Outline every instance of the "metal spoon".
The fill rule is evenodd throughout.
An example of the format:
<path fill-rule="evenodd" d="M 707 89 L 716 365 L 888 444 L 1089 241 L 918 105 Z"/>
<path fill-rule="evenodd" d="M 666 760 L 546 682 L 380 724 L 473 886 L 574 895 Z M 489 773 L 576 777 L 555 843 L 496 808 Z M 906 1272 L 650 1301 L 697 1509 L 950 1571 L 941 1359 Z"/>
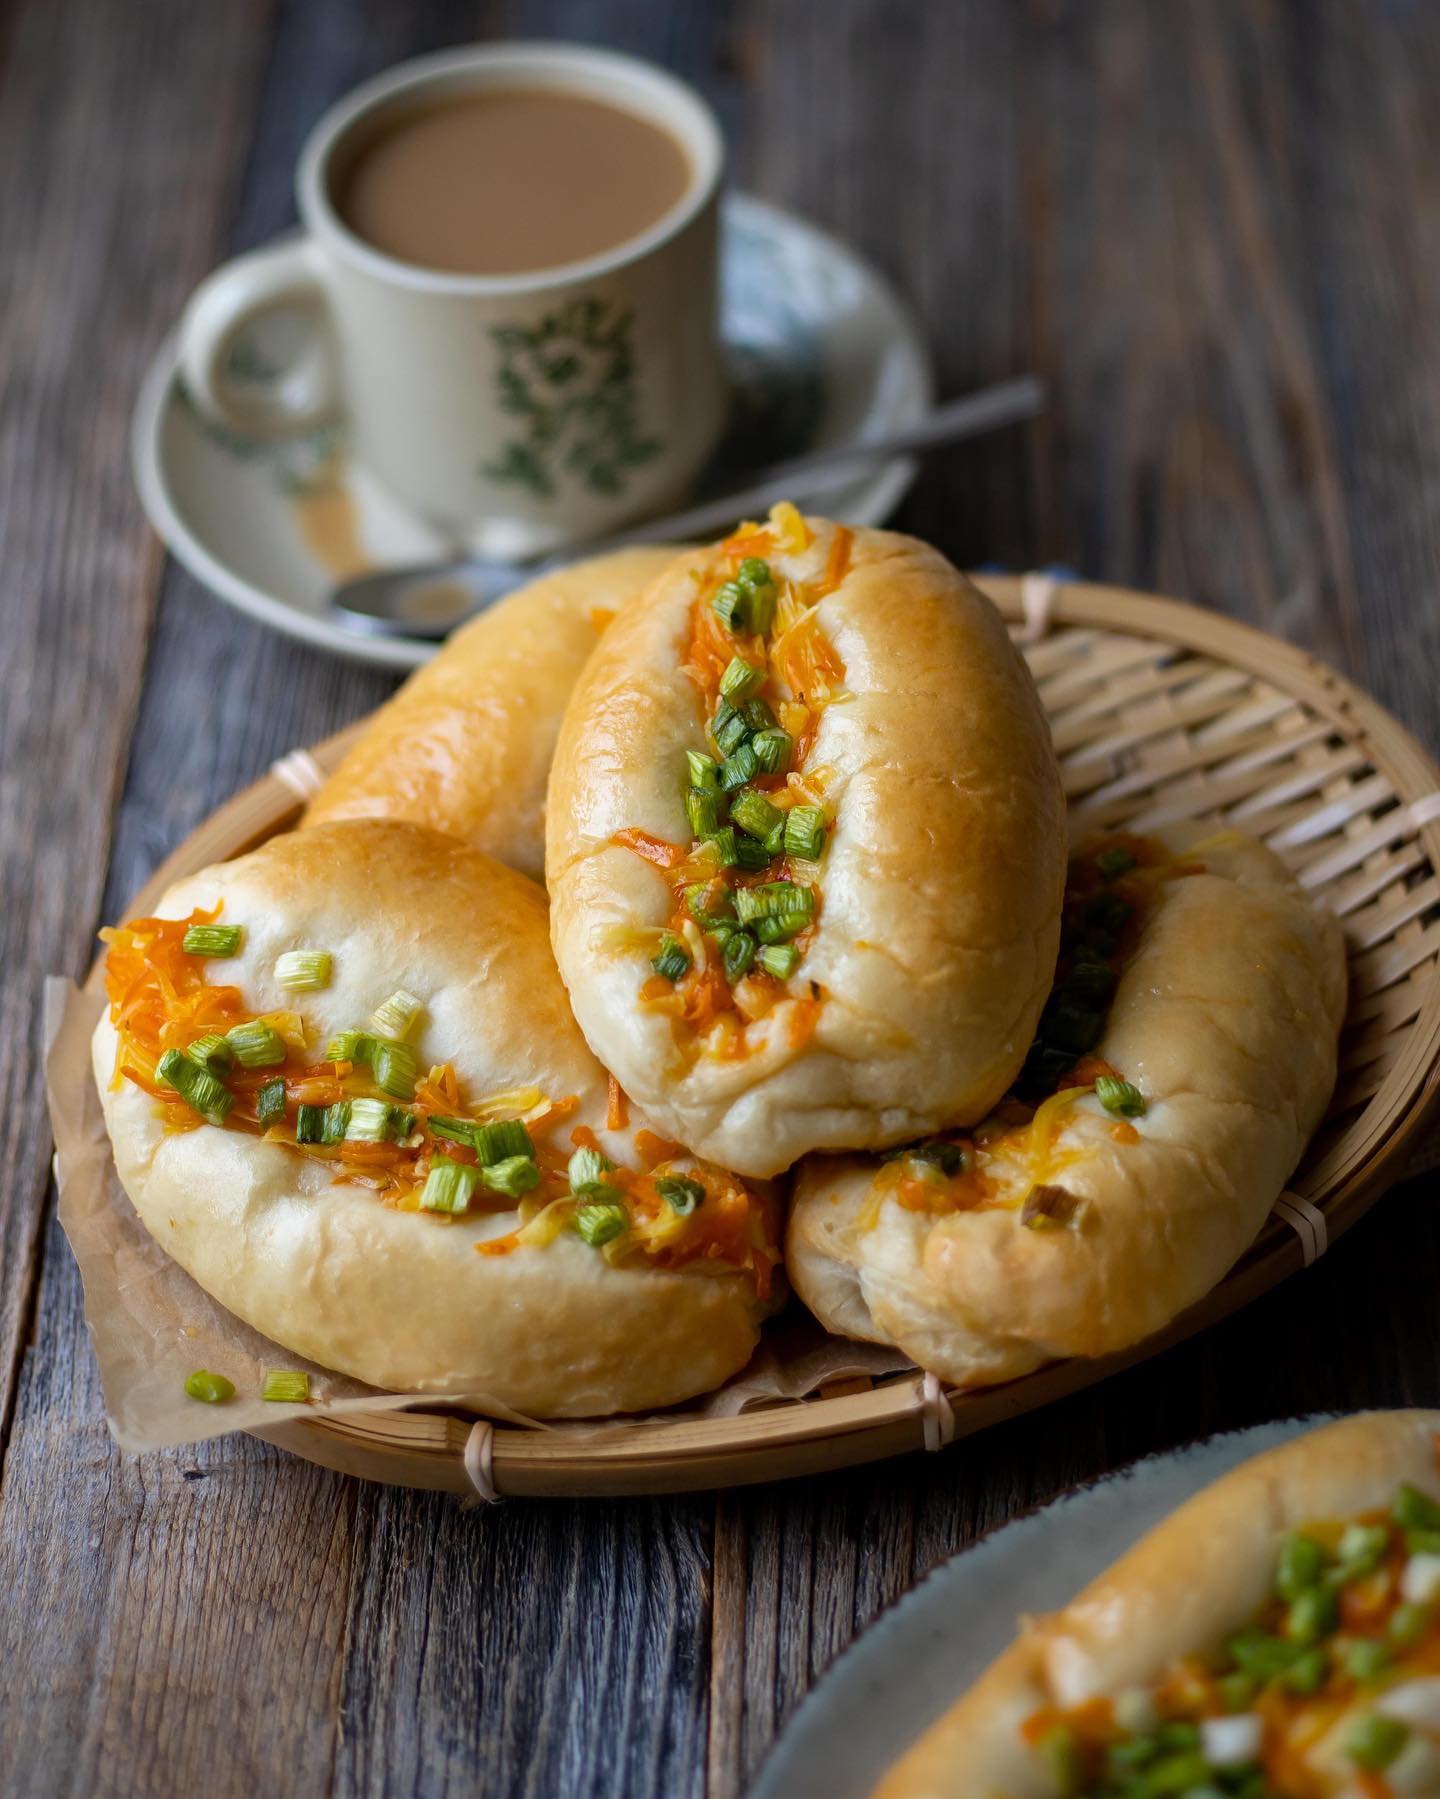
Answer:
<path fill-rule="evenodd" d="M 809 500 L 844 487 L 854 480 L 857 466 L 896 456 L 936 449 L 1037 415 L 1045 404 L 1045 389 L 1038 379 L 1026 375 L 938 407 L 912 425 L 875 439 L 825 448 L 760 470 L 749 487 L 663 518 L 649 520 L 623 531 L 567 545 L 560 551 L 525 562 L 461 558 L 447 562 L 381 570 L 340 583 L 329 595 L 329 609 L 341 627 L 368 634 L 441 640 L 466 619 L 542 573 L 577 559 L 631 544 L 711 536 L 782 497 Z"/>

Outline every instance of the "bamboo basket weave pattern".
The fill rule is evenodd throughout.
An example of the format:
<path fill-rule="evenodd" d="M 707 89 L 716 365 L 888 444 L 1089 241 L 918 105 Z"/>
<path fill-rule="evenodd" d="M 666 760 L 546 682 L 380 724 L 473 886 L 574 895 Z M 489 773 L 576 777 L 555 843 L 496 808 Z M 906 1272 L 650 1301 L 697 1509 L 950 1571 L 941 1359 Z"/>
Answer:
<path fill-rule="evenodd" d="M 1023 646 L 1049 716 L 1075 828 L 1150 828 L 1190 818 L 1237 826 L 1267 841 L 1314 896 L 1343 919 L 1350 954 L 1351 992 L 1336 1092 L 1324 1123 L 1290 1185 L 1299 1223 L 1276 1214 L 1221 1285 L 1162 1334 L 1116 1357 L 1059 1363 L 993 1390 L 942 1397 L 933 1381 L 909 1373 L 722 1419 L 678 1413 L 589 1438 L 497 1427 L 487 1442 L 495 1486 L 503 1494 L 609 1494 L 710 1488 L 825 1470 L 948 1441 L 1082 1387 L 1225 1316 L 1313 1258 L 1394 1182 L 1438 1159 L 1426 1139 L 1440 1084 L 1440 770 L 1397 722 L 1352 684 L 1298 650 L 1224 617 L 1134 592 L 1030 577 L 981 580 Z M 310 1419 L 265 1433 L 299 1454 L 344 1471 L 405 1485 L 469 1492 L 464 1460 L 472 1422 L 451 1412 L 429 1411 Z M 180 874 L 250 847 L 294 821 L 300 796 L 342 755 L 359 726 L 291 759 L 219 811 L 169 859 L 136 902 L 141 909 Z"/>

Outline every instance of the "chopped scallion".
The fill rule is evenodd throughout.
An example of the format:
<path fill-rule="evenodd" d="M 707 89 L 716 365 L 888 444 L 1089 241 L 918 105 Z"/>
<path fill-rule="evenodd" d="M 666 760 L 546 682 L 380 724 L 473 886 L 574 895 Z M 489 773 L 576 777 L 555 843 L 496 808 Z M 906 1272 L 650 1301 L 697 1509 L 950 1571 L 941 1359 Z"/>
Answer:
<path fill-rule="evenodd" d="M 698 791 L 718 794 L 720 790 L 718 765 L 713 758 L 699 751 L 690 750 L 686 752 L 690 787 Z"/>
<path fill-rule="evenodd" d="M 615 1171 L 615 1164 L 600 1151 L 587 1147 L 580 1147 L 572 1154 L 568 1166 L 568 1178 L 571 1192 L 578 1196 L 589 1196 L 600 1192 L 611 1193 L 615 1190 L 606 1177 Z"/>
<path fill-rule="evenodd" d="M 746 590 L 736 582 L 732 581 L 723 584 L 712 597 L 711 606 L 723 625 L 734 634 L 744 630 L 749 595 Z"/>
<path fill-rule="evenodd" d="M 753 921 L 751 927 L 760 945 L 774 945 L 786 943 L 807 928 L 811 921 L 810 915 L 802 912 L 789 912 L 763 916 Z"/>
<path fill-rule="evenodd" d="M 319 1144 L 322 1140 L 322 1132 L 326 1108 L 305 1104 L 297 1106 L 296 1119 L 296 1141 L 300 1144 Z"/>
<path fill-rule="evenodd" d="M 436 1212 L 452 1214 L 465 1212 L 480 1180 L 480 1168 L 443 1157 L 434 1157 L 420 1199 L 420 1208 Z"/>
<path fill-rule="evenodd" d="M 703 840 L 720 827 L 719 811 L 721 802 L 718 793 L 689 789 L 685 795 L 686 812 L 692 837 Z"/>
<path fill-rule="evenodd" d="M 719 776 L 721 788 L 724 793 L 731 793 L 742 787 L 759 773 L 759 763 L 757 751 L 750 741 L 742 741 L 726 759 L 720 770 Z"/>
<path fill-rule="evenodd" d="M 718 863 L 723 869 L 737 866 L 738 859 L 736 834 L 732 827 L 726 826 L 708 834 L 705 841 L 714 845 Z"/>
<path fill-rule="evenodd" d="M 737 982 L 748 972 L 755 960 L 757 947 L 754 937 L 746 930 L 736 930 L 724 943 L 722 957 L 726 977 L 732 983 Z"/>
<path fill-rule="evenodd" d="M 428 1119 L 428 1129 L 437 1136 L 463 1144 L 473 1149 L 475 1145 L 475 1134 L 478 1126 L 475 1120 L 435 1115 Z"/>
<path fill-rule="evenodd" d="M 277 1078 L 266 1082 L 258 1089 L 256 1099 L 258 1120 L 262 1127 L 268 1129 L 283 1123 L 286 1113 L 286 1089 L 284 1079 Z"/>
<path fill-rule="evenodd" d="M 203 1369 L 192 1372 L 184 1381 L 184 1390 L 189 1397 L 206 1404 L 223 1404 L 234 1397 L 235 1388 L 232 1382 L 222 1375 Z"/>
<path fill-rule="evenodd" d="M 734 920 L 735 906 L 729 889 L 722 881 L 717 881 L 694 883 L 685 889 L 686 904 L 692 918 L 704 929 L 710 929 L 716 922 Z"/>
<path fill-rule="evenodd" d="M 519 1198 L 539 1185 L 541 1174 L 537 1163 L 531 1156 L 516 1154 L 483 1168 L 481 1178 L 487 1188 L 512 1198 Z"/>
<path fill-rule="evenodd" d="M 760 731 L 751 740 L 751 748 L 761 774 L 773 775 L 786 772 L 793 746 L 791 735 L 777 727 Z"/>
<path fill-rule="evenodd" d="M 346 1140 L 377 1143 L 398 1140 L 407 1133 L 399 1128 L 410 1115 L 391 1103 L 371 1097 L 361 1097 L 352 1099 L 345 1134 Z"/>
<path fill-rule="evenodd" d="M 234 1058 L 232 1049 L 224 1036 L 213 1032 L 195 1040 L 186 1047 L 185 1055 L 200 1068 L 220 1078 L 233 1066 Z"/>
<path fill-rule="evenodd" d="M 705 1198 L 705 1189 L 699 1181 L 687 1176 L 664 1176 L 656 1178 L 656 1188 L 660 1195 L 678 1216 L 687 1216 L 692 1214 Z"/>
<path fill-rule="evenodd" d="M 1123 1079 L 1100 1074 L 1095 1081 L 1096 1096 L 1107 1111 L 1126 1118 L 1142 1116 L 1147 1108 L 1147 1103 L 1137 1086 Z"/>
<path fill-rule="evenodd" d="M 753 789 L 746 789 L 737 794 L 731 804 L 732 821 L 750 836 L 766 844 L 767 848 L 778 848 L 778 842 L 772 846 L 771 840 L 778 834 L 783 841 L 785 817 L 764 795 Z"/>
<path fill-rule="evenodd" d="M 353 1101 L 341 1100 L 323 1109 L 319 1140 L 322 1145 L 337 1145 L 347 1137 Z"/>
<path fill-rule="evenodd" d="M 757 872 L 766 869 L 772 860 L 772 851 L 767 845 L 742 833 L 735 838 L 735 854 L 736 864 L 740 869 L 751 872 Z"/>
<path fill-rule="evenodd" d="M 410 1034 L 423 1009 L 422 1002 L 407 990 L 399 989 L 380 1005 L 372 1015 L 367 1027 L 368 1032 L 378 1037 L 403 1042 Z"/>
<path fill-rule="evenodd" d="M 285 1061 L 286 1047 L 284 1040 L 273 1026 L 261 1018 L 233 1026 L 226 1034 L 226 1039 L 237 1061 L 245 1068 L 256 1068 L 277 1066 Z"/>
<path fill-rule="evenodd" d="M 1373 1713 L 1358 1720 L 1346 1733 L 1342 1747 L 1349 1759 L 1368 1771 L 1379 1773 L 1393 1762 L 1408 1742 L 1410 1733 L 1406 1725 L 1397 1720 L 1378 1713 Z"/>
<path fill-rule="evenodd" d="M 367 1033 L 359 1030 L 347 1030 L 330 1039 L 326 1047 L 324 1060 L 330 1062 L 349 1062 L 359 1065 L 369 1065 L 375 1049 L 375 1039 Z"/>
<path fill-rule="evenodd" d="M 376 1084 L 386 1093 L 397 1099 L 408 1100 L 413 1097 L 418 1073 L 418 1058 L 415 1051 L 407 1044 L 397 1041 L 375 1041 L 371 1062 L 372 1074 Z"/>
<path fill-rule="evenodd" d="M 232 957 L 239 953 L 243 941 L 244 927 L 239 925 L 192 925 L 185 931 L 182 941 L 183 953 L 211 959 L 223 959 Z"/>
<path fill-rule="evenodd" d="M 192 1061 L 178 1049 L 164 1051 L 157 1064 L 157 1074 L 160 1080 L 174 1089 L 190 1108 L 213 1125 L 222 1125 L 233 1104 L 233 1096 L 215 1076 Z"/>
<path fill-rule="evenodd" d="M 1440 1530 L 1440 1505 L 1408 1482 L 1400 1487 L 1392 1508 L 1392 1515 L 1401 1528 L 1408 1530 Z"/>
<path fill-rule="evenodd" d="M 724 671 L 719 682 L 719 692 L 733 706 L 740 708 L 753 694 L 757 693 L 765 678 L 765 671 L 737 656 L 732 659 Z"/>
<path fill-rule="evenodd" d="M 575 1228 L 584 1241 L 593 1247 L 601 1247 L 623 1233 L 628 1227 L 628 1216 L 623 1206 L 617 1202 L 608 1201 L 583 1205 L 575 1211 Z"/>
<path fill-rule="evenodd" d="M 1136 857 L 1124 848 L 1115 847 L 1100 853 L 1096 858 L 1096 868 L 1106 880 L 1113 880 L 1130 871 L 1136 867 Z"/>
<path fill-rule="evenodd" d="M 762 558 L 751 556 L 743 559 L 737 573 L 736 579 L 740 586 L 748 591 L 753 591 L 756 587 L 773 584 L 773 576 L 769 563 Z"/>
<path fill-rule="evenodd" d="M 284 953 L 278 958 L 275 967 L 275 975 L 279 985 L 290 991 L 299 992 L 320 991 L 329 985 L 332 971 L 332 958 L 329 952 L 321 950 L 293 950 Z"/>
<path fill-rule="evenodd" d="M 711 724 L 711 734 L 722 755 L 727 757 L 748 739 L 749 732 L 741 715 L 722 699 Z"/>
<path fill-rule="evenodd" d="M 775 715 L 768 704 L 763 698 L 753 697 L 744 702 L 740 708 L 741 716 L 752 736 L 776 728 L 777 722 Z"/>
<path fill-rule="evenodd" d="M 812 890 L 787 881 L 772 881 L 748 888 L 738 888 L 735 897 L 736 913 L 741 923 L 749 923 L 761 917 L 797 914 L 807 918 L 814 913 L 815 899 Z"/>
<path fill-rule="evenodd" d="M 475 1126 L 472 1139 L 478 1162 L 483 1166 L 490 1166 L 515 1156 L 534 1156 L 534 1146 L 526 1127 L 520 1119 L 508 1119 Z"/>
<path fill-rule="evenodd" d="M 662 938 L 659 950 L 651 959 L 651 966 L 656 974 L 673 983 L 678 981 L 690 970 L 692 958 L 688 950 L 673 934 L 666 932 Z"/>
<path fill-rule="evenodd" d="M 261 1394 L 262 1401 L 281 1403 L 306 1403 L 310 1396 L 309 1374 L 301 1371 L 275 1370 L 265 1373 Z"/>
<path fill-rule="evenodd" d="M 778 979 L 787 980 L 793 975 L 800 962 L 800 952 L 791 944 L 767 944 L 758 951 L 758 961 L 763 970 Z"/>
<path fill-rule="evenodd" d="M 785 820 L 784 848 L 787 855 L 800 860 L 817 861 L 822 854 L 826 838 L 825 814 L 821 808 L 813 806 L 798 806 L 790 809 Z"/>

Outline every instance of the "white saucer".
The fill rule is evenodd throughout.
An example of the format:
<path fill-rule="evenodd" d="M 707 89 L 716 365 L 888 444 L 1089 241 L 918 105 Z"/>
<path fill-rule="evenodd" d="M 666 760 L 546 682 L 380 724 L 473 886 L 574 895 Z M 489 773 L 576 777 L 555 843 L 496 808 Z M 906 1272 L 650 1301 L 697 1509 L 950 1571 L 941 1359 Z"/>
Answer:
<path fill-rule="evenodd" d="M 1055 1501 L 1040 1512 L 1007 1525 L 939 1567 L 881 1617 L 832 1665 L 786 1726 L 749 1799 L 866 1799 L 883 1772 L 942 1714 L 1013 1639 L 1018 1614 L 1057 1610 L 1186 1499 L 1236 1465 L 1324 1421 L 1310 1418 L 1256 1426 L 1147 1460 Z"/>
<path fill-rule="evenodd" d="M 147 515 L 177 560 L 225 601 L 289 636 L 358 660 L 409 669 L 430 657 L 436 646 L 418 640 L 366 638 L 339 629 L 325 613 L 325 595 L 343 573 L 447 556 L 448 544 L 345 457 L 341 427 L 278 443 L 247 440 L 201 420 L 176 379 L 174 337 L 162 346 L 142 387 L 131 432 L 136 481 Z M 923 416 L 934 399 L 930 364 L 915 318 L 877 271 L 836 239 L 767 203 L 732 195 L 723 206 L 722 326 L 733 374 L 735 424 L 703 484 L 719 493 L 740 486 L 749 469 L 811 448 L 895 429 Z M 876 524 L 889 515 L 913 477 L 914 463 L 898 458 L 826 501 L 826 509 L 857 524 Z"/>

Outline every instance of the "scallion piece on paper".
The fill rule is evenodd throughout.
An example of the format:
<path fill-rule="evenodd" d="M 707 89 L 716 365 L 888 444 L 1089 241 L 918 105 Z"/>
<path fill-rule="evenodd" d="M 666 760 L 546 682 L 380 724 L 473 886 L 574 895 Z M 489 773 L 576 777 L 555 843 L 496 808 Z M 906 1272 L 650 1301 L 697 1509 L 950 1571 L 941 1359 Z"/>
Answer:
<path fill-rule="evenodd" d="M 177 1049 L 164 1051 L 157 1064 L 157 1075 L 162 1082 L 174 1089 L 190 1108 L 213 1125 L 223 1124 L 233 1104 L 233 1096 L 215 1076 L 199 1066 Z"/>
<path fill-rule="evenodd" d="M 235 1388 L 232 1382 L 222 1375 L 203 1369 L 190 1373 L 184 1381 L 184 1390 L 190 1398 L 207 1404 L 223 1404 L 234 1397 Z"/>
<path fill-rule="evenodd" d="M 297 949 L 283 953 L 275 963 L 275 975 L 279 985 L 289 991 L 306 992 L 323 990 L 330 982 L 332 970 L 332 957 L 328 951 Z"/>
<path fill-rule="evenodd" d="M 750 747 L 755 757 L 760 774 L 774 775 L 786 772 L 793 747 L 793 741 L 789 733 L 776 727 L 759 731 L 751 740 Z"/>
<path fill-rule="evenodd" d="M 286 1115 L 286 1087 L 283 1079 L 277 1078 L 266 1082 L 258 1089 L 256 1097 L 257 1117 L 262 1128 L 268 1129 L 283 1123 Z"/>
<path fill-rule="evenodd" d="M 435 1212 L 453 1214 L 465 1212 L 480 1180 L 480 1171 L 478 1167 L 453 1161 L 444 1157 L 435 1157 L 432 1162 L 420 1200 L 420 1208 Z"/>
<path fill-rule="evenodd" d="M 238 954 L 243 941 L 244 927 L 239 925 L 192 925 L 185 931 L 182 941 L 183 953 L 211 959 L 224 959 Z"/>
<path fill-rule="evenodd" d="M 309 1375 L 303 1371 L 273 1370 L 265 1374 L 262 1386 L 261 1397 L 263 1401 L 279 1403 L 306 1403 L 310 1395 Z"/>
<path fill-rule="evenodd" d="M 692 959 L 688 950 L 673 934 L 666 932 L 662 938 L 659 950 L 651 959 L 651 966 L 656 974 L 673 983 L 679 981 L 690 969 Z"/>
<path fill-rule="evenodd" d="M 677 1216 L 687 1216 L 692 1214 L 705 1198 L 705 1189 L 699 1181 L 687 1176 L 663 1176 L 656 1179 L 656 1189 Z"/>
<path fill-rule="evenodd" d="M 423 1009 L 422 1002 L 406 990 L 398 989 L 376 1008 L 366 1029 L 377 1037 L 402 1042 L 409 1036 Z"/>
<path fill-rule="evenodd" d="M 233 1052 L 225 1037 L 216 1033 L 210 1033 L 195 1040 L 187 1046 L 185 1053 L 190 1060 L 207 1072 L 220 1077 L 230 1070 L 234 1061 Z"/>
<path fill-rule="evenodd" d="M 275 1067 L 284 1062 L 287 1053 L 284 1040 L 273 1026 L 263 1019 L 256 1019 L 232 1027 L 226 1034 L 226 1040 L 240 1066 L 247 1068 Z"/>
<path fill-rule="evenodd" d="M 733 706 L 743 709 L 744 702 L 757 693 L 765 678 L 765 670 L 737 656 L 732 659 L 722 674 L 719 683 L 719 692 Z"/>
<path fill-rule="evenodd" d="M 414 1095 L 418 1071 L 418 1056 L 409 1045 L 398 1041 L 376 1040 L 370 1064 L 376 1085 L 395 1099 L 410 1100 Z"/>
<path fill-rule="evenodd" d="M 800 860 L 817 861 L 823 852 L 826 837 L 825 815 L 821 808 L 813 806 L 800 806 L 792 808 L 786 816 L 784 846 L 787 855 Z"/>
<path fill-rule="evenodd" d="M 519 1198 L 539 1185 L 541 1174 L 537 1163 L 531 1156 L 517 1154 L 485 1167 L 481 1176 L 484 1185 L 491 1190 L 512 1198 Z"/>
<path fill-rule="evenodd" d="M 800 961 L 800 954 L 791 943 L 778 944 L 767 944 L 758 951 L 758 961 L 764 971 L 778 979 L 787 980 L 793 975 Z"/>
<path fill-rule="evenodd" d="M 1095 1093 L 1101 1104 L 1107 1111 L 1125 1118 L 1141 1116 L 1147 1109 L 1145 1100 L 1137 1086 L 1123 1079 L 1101 1074 L 1095 1081 Z"/>
<path fill-rule="evenodd" d="M 483 1166 L 492 1165 L 515 1156 L 534 1156 L 534 1147 L 526 1126 L 519 1119 L 509 1119 L 474 1126 L 472 1139 L 478 1162 Z"/>
<path fill-rule="evenodd" d="M 601 1247 L 623 1233 L 628 1227 L 628 1216 L 622 1204 L 611 1201 L 585 1204 L 576 1209 L 575 1228 L 584 1241 L 593 1247 Z"/>

